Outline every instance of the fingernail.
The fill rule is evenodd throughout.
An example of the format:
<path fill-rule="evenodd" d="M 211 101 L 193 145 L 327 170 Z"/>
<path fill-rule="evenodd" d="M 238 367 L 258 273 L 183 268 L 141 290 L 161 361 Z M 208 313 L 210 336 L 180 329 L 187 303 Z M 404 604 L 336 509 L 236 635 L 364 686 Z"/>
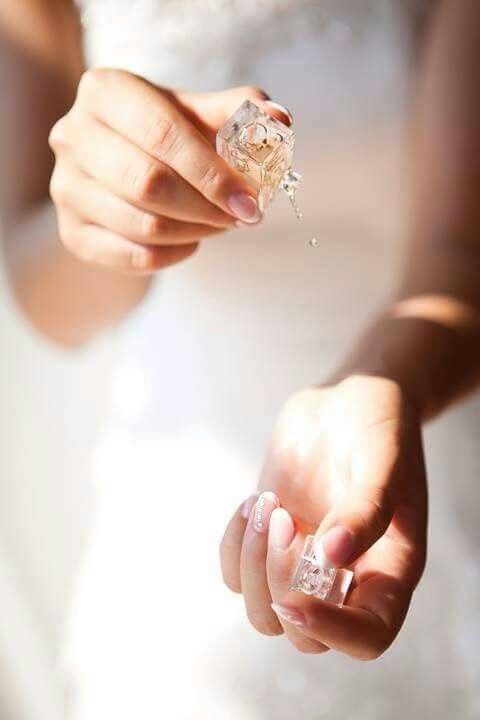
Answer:
<path fill-rule="evenodd" d="M 271 606 L 276 615 L 287 622 L 299 627 L 304 627 L 307 625 L 305 616 L 301 612 L 294 608 L 288 608 L 284 606 L 274 603 L 272 603 Z"/>
<path fill-rule="evenodd" d="M 273 510 L 279 506 L 279 500 L 273 492 L 267 491 L 260 495 L 255 505 L 253 512 L 252 526 L 255 531 L 259 533 L 266 533 L 268 529 L 270 518 Z"/>
<path fill-rule="evenodd" d="M 244 503 L 241 511 L 241 515 L 244 519 L 248 520 L 252 509 L 256 502 L 258 498 L 258 494 L 252 494 Z"/>
<path fill-rule="evenodd" d="M 290 546 L 295 534 L 295 527 L 292 519 L 289 513 L 283 508 L 274 509 L 270 518 L 269 529 L 269 543 L 273 550 L 285 550 Z"/>
<path fill-rule="evenodd" d="M 228 204 L 232 213 L 240 220 L 244 223 L 251 224 L 258 223 L 262 218 L 262 214 L 254 197 L 245 193 L 237 193 L 230 196 Z"/>
<path fill-rule="evenodd" d="M 288 126 L 292 125 L 294 121 L 292 113 L 284 106 L 274 101 L 270 100 L 266 100 L 265 103 L 284 115 L 284 121 Z"/>
<path fill-rule="evenodd" d="M 330 529 L 321 536 L 316 539 L 314 547 L 316 563 L 322 567 L 327 568 L 333 568 L 342 567 L 348 564 L 354 552 L 354 539 L 350 531 L 341 526 L 337 526 Z"/>

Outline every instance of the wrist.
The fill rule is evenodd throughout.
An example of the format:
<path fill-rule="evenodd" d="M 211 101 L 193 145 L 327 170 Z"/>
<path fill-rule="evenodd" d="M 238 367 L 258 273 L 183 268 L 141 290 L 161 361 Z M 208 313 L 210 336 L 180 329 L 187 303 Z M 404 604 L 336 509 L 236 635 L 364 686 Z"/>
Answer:
<path fill-rule="evenodd" d="M 451 339 L 444 330 L 420 319 L 402 319 L 386 314 L 366 333 L 353 351 L 330 379 L 330 383 L 337 383 L 353 376 L 374 377 L 394 383 L 421 420 L 424 421 L 436 415 L 450 401 L 451 381 L 448 373 L 449 367 L 444 363 L 446 351 L 452 352 Z"/>

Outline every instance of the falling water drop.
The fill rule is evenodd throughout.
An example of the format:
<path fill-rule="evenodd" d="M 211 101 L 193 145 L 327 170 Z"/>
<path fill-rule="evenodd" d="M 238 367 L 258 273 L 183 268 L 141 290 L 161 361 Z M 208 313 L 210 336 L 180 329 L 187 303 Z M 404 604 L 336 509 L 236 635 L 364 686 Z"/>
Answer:
<path fill-rule="evenodd" d="M 296 196 L 302 179 L 302 175 L 291 169 L 288 169 L 282 177 L 281 187 L 287 196 L 295 212 L 297 219 L 302 219 L 303 215 L 296 202 Z"/>

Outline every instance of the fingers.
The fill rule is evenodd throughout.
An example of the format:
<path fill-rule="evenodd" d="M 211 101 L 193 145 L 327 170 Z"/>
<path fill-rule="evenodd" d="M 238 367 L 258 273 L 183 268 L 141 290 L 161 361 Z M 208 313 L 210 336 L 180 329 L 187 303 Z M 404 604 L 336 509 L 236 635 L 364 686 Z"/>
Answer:
<path fill-rule="evenodd" d="M 264 492 L 259 497 L 250 514 L 245 531 L 240 559 L 241 587 L 248 617 L 251 623 L 259 632 L 269 635 L 276 635 L 281 634 L 282 628 L 270 605 L 272 601 L 267 580 L 266 563 L 268 536 L 268 528 L 272 512 L 278 507 L 278 499 L 272 492 Z"/>
<path fill-rule="evenodd" d="M 239 507 L 228 524 L 221 543 L 220 550 L 220 556 L 222 573 L 225 584 L 234 592 L 241 593 L 241 585 L 240 562 L 243 539 L 248 519 L 252 509 L 258 498 L 258 494 L 254 494 L 243 503 Z"/>
<path fill-rule="evenodd" d="M 221 158 L 203 135 L 174 104 L 168 96 L 147 82 L 130 74 L 117 71 L 97 70 L 86 74 L 82 81 L 81 91 L 84 104 L 91 108 L 97 118 L 149 155 L 172 169 L 213 204 L 244 222 L 255 223 L 262 218 L 252 191 L 245 178 L 234 170 Z"/>
<path fill-rule="evenodd" d="M 51 185 L 51 194 L 57 204 L 68 209 L 88 224 L 97 225 L 136 242 L 151 245 L 164 245 L 191 244 L 209 235 L 219 234 L 220 230 L 211 226 L 180 222 L 137 208 L 111 192 L 97 181 L 85 175 L 69 163 L 59 163 L 55 171 L 55 175 Z"/>
<path fill-rule="evenodd" d="M 150 274 L 192 255 L 198 245 L 195 244 L 156 247 L 140 245 L 121 236 L 109 230 L 90 224 L 85 224 L 72 217 L 64 214 L 59 224 L 62 240 L 67 248 L 80 259 L 88 263 L 106 267 L 115 270 L 135 274 Z"/>
<path fill-rule="evenodd" d="M 367 660 L 376 659 L 388 649 L 399 631 L 407 612 L 411 596 L 402 584 L 393 578 L 378 574 L 356 587 L 349 599 L 349 604 L 342 607 L 296 593 L 285 597 L 283 603 L 277 607 L 277 612 L 287 618 L 308 637 L 328 647 L 358 659 Z M 375 607 L 375 613 L 371 608 L 371 602 Z"/>
<path fill-rule="evenodd" d="M 75 142 L 71 144 L 70 150 L 78 167 L 86 174 L 96 179 L 98 183 L 109 189 L 112 193 L 138 207 L 178 220 L 191 223 L 209 225 L 219 228 L 234 227 L 234 219 L 209 202 L 168 166 L 149 156 L 130 142 L 93 119 L 82 119 L 82 130 L 76 134 Z"/>
<path fill-rule="evenodd" d="M 295 567 L 302 549 L 305 537 L 300 534 L 296 535 L 294 522 L 288 512 L 283 508 L 278 508 L 273 511 L 270 521 L 267 562 L 267 573 L 268 583 L 273 603 L 272 608 L 279 618 L 287 637 L 297 650 L 306 653 L 321 653 L 329 650 L 326 646 L 314 639 L 307 637 L 296 625 L 295 617 L 289 617 L 288 614 L 282 613 L 281 602 L 288 592 Z"/>

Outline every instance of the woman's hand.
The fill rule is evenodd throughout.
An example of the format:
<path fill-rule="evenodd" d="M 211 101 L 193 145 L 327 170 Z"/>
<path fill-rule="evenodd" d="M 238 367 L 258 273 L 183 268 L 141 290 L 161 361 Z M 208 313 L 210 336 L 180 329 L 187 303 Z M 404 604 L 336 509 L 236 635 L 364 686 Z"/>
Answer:
<path fill-rule="evenodd" d="M 176 93 L 155 87 L 139 77 L 118 70 L 96 69 L 83 74 L 74 106 L 52 129 L 49 142 L 56 155 L 56 164 L 51 183 L 51 191 L 58 213 L 59 228 L 62 241 L 75 255 L 89 262 L 125 271 L 146 273 L 180 261 L 193 253 L 200 239 L 235 227 L 235 222 L 256 223 L 262 218 L 252 190 L 241 175 L 235 171 L 214 151 L 215 132 L 247 98 L 288 122 L 280 110 L 267 102 L 267 95 L 256 88 L 238 88 L 218 93 Z"/>
<path fill-rule="evenodd" d="M 420 427 L 416 413 L 395 382 L 377 377 L 353 376 L 331 387 L 301 391 L 288 401 L 275 429 L 261 477 L 259 501 L 255 495 L 238 509 L 228 525 L 221 547 L 222 568 L 225 582 L 232 590 L 243 593 L 248 617 L 256 629 L 265 634 L 274 635 L 284 631 L 290 641 L 301 651 L 319 653 L 332 648 L 357 658 L 368 659 L 377 657 L 391 644 L 403 623 L 413 591 L 423 572 L 426 550 L 427 494 Z M 351 567 L 354 571 L 353 588 L 343 608 L 288 590 L 306 535 L 317 531 L 317 548 L 337 567 Z"/>

